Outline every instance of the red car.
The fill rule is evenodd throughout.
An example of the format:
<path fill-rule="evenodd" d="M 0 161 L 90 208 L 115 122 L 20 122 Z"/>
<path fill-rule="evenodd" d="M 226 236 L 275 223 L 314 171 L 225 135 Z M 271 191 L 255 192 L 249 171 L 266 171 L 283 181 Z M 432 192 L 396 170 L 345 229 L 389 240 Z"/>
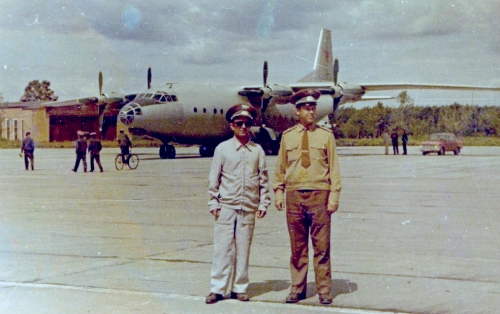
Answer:
<path fill-rule="evenodd" d="M 446 151 L 453 151 L 456 156 L 460 153 L 464 143 L 456 138 L 455 134 L 451 133 L 436 133 L 431 135 L 430 139 L 421 143 L 420 146 L 420 150 L 424 156 L 425 154 L 436 152 L 439 155 L 445 155 Z"/>

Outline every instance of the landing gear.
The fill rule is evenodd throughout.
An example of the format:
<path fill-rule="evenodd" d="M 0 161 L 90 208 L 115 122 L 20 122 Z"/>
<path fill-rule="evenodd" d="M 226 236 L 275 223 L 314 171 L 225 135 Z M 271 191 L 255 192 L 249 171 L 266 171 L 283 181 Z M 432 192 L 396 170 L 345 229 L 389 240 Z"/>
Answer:
<path fill-rule="evenodd" d="M 163 144 L 160 146 L 159 155 L 161 159 L 174 159 L 176 155 L 176 151 L 174 146 L 169 144 Z"/>
<path fill-rule="evenodd" d="M 200 156 L 203 157 L 212 157 L 214 154 L 215 148 L 214 146 L 206 145 L 201 145 L 199 149 Z"/>

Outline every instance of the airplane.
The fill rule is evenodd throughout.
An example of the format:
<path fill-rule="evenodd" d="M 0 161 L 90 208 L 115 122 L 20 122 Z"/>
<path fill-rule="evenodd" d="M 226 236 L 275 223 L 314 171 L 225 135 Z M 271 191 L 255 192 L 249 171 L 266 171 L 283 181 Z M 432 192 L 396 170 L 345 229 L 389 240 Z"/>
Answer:
<path fill-rule="evenodd" d="M 211 157 L 217 144 L 233 136 L 224 116 L 229 108 L 237 104 L 244 103 L 250 104 L 258 110 L 259 115 L 252 129 L 256 140 L 264 149 L 267 154 L 276 154 L 279 148 L 280 133 L 296 124 L 295 107 L 289 103 L 290 96 L 301 89 L 312 88 L 319 90 L 321 94 L 317 106 L 318 121 L 336 110 L 339 105 L 368 100 L 391 99 L 395 97 L 377 96 L 373 97 L 365 96 L 366 92 L 385 90 L 432 89 L 500 91 L 500 88 L 492 87 L 416 84 L 361 84 L 338 83 L 339 59 L 332 60 L 331 32 L 327 29 L 321 29 L 313 70 L 296 83 L 282 84 L 267 84 L 268 66 L 264 61 L 262 86 L 244 86 L 232 84 L 224 85 L 167 83 L 157 87 L 154 92 L 150 90 L 146 92 L 129 97 L 129 102 L 123 105 L 118 114 L 118 118 L 127 128 L 132 135 L 148 135 L 163 141 L 159 151 L 160 158 L 165 159 L 175 158 L 176 152 L 171 142 L 183 144 L 200 144 L 199 154 L 203 157 Z M 148 88 L 150 85 L 151 75 L 148 71 Z"/>

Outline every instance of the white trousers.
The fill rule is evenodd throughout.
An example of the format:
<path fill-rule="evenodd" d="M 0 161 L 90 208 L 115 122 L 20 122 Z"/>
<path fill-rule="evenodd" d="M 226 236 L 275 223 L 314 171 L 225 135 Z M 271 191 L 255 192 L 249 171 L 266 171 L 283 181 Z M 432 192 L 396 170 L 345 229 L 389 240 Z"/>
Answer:
<path fill-rule="evenodd" d="M 222 208 L 214 228 L 214 255 L 211 274 L 211 292 L 218 294 L 226 295 L 229 292 L 242 293 L 246 293 L 249 281 L 248 271 L 250 250 L 255 222 L 255 212 L 249 212 Z"/>

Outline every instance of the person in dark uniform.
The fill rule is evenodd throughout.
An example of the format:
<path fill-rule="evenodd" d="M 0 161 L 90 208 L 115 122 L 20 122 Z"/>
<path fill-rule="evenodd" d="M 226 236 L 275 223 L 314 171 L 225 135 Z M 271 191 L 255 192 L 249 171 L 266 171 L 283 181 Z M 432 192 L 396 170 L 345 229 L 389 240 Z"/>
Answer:
<path fill-rule="evenodd" d="M 81 161 L 83 162 L 84 172 L 87 172 L 87 164 L 86 160 L 87 146 L 87 142 L 85 138 L 85 134 L 82 130 L 77 132 L 78 136 L 78 140 L 76 142 L 76 160 L 75 165 L 72 171 L 77 172 L 80 162 Z"/>
<path fill-rule="evenodd" d="M 399 136 L 397 130 L 395 129 L 391 134 L 392 143 L 393 147 L 393 154 L 395 155 L 399 155 L 398 142 L 398 138 Z"/>
<path fill-rule="evenodd" d="M 88 150 L 90 154 L 90 172 L 94 172 L 94 160 L 95 160 L 100 169 L 100 172 L 103 172 L 103 168 L 100 161 L 100 152 L 102 148 L 102 145 L 99 139 L 96 138 L 96 134 L 97 133 L 93 132 L 89 134 L 91 139 L 89 145 Z"/>
<path fill-rule="evenodd" d="M 332 289 L 330 251 L 331 225 L 331 215 L 338 210 L 341 185 L 339 165 L 337 156 L 335 139 L 332 131 L 315 125 L 317 99 L 320 97 L 320 92 L 313 89 L 307 89 L 297 93 L 290 98 L 290 102 L 295 105 L 295 112 L 299 119 L 299 124 L 285 131 L 282 136 L 280 149 L 277 157 L 274 188 L 276 208 L 281 211 L 286 208 L 286 215 L 291 247 L 290 269 L 292 281 L 290 294 L 286 297 L 286 303 L 295 303 L 306 298 L 308 265 L 309 261 L 308 250 L 309 235 L 311 237 L 314 253 L 314 265 L 316 285 L 321 304 L 330 304 L 332 300 L 331 289 Z"/>
<path fill-rule="evenodd" d="M 408 136 L 405 129 L 403 131 L 402 138 L 403 154 L 403 155 L 407 155 L 407 148 Z"/>
<path fill-rule="evenodd" d="M 121 129 L 117 139 L 122 155 L 122 161 L 124 164 L 128 162 L 128 160 L 130 157 L 130 147 L 132 147 L 132 143 L 127 134 L 125 134 L 123 129 Z"/>
<path fill-rule="evenodd" d="M 27 132 L 25 138 L 22 143 L 20 156 L 22 156 L 23 151 L 24 153 L 25 170 L 29 170 L 29 161 L 31 161 L 31 169 L 33 172 L 34 168 L 34 154 L 35 146 L 34 142 L 30 136 L 30 132 Z"/>

